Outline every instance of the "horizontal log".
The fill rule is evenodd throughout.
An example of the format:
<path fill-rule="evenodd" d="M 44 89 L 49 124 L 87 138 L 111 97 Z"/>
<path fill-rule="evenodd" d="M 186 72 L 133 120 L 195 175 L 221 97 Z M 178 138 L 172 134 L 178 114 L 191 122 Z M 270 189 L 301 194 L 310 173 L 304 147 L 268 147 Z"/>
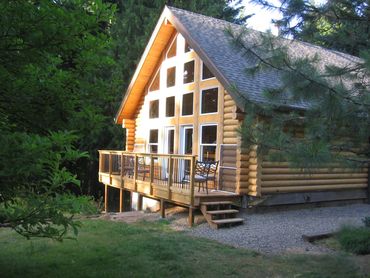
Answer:
<path fill-rule="evenodd" d="M 237 131 L 238 127 L 237 127 L 233 125 L 229 126 L 224 126 L 223 129 L 224 132 L 231 131 Z"/>
<path fill-rule="evenodd" d="M 315 180 L 308 179 L 304 180 L 289 180 L 267 181 L 261 181 L 261 186 L 264 187 L 269 187 L 290 186 L 311 185 L 320 185 L 351 184 L 363 184 L 367 183 L 367 179 L 365 178 L 361 178 L 363 179 L 337 179 Z"/>
<path fill-rule="evenodd" d="M 230 156 L 235 158 L 236 156 L 237 150 L 235 149 L 230 149 L 222 148 L 221 153 L 221 154 L 223 157 Z"/>
<path fill-rule="evenodd" d="M 248 190 L 249 188 L 249 191 L 253 192 L 257 192 L 258 191 L 258 187 L 254 185 L 249 185 Z"/>
<path fill-rule="evenodd" d="M 257 171 L 249 171 L 249 177 L 252 178 L 257 178 Z"/>
<path fill-rule="evenodd" d="M 267 180 L 265 181 L 274 180 L 280 180 L 301 179 L 334 179 L 341 178 L 345 179 L 352 178 L 365 178 L 369 175 L 366 173 L 345 173 L 341 174 L 339 173 L 336 173 L 332 174 L 280 174 L 282 175 L 276 174 L 271 174 L 267 175 L 263 174 L 261 176 L 261 180 Z"/>
<path fill-rule="evenodd" d="M 239 167 L 236 171 L 237 174 L 242 175 L 247 175 L 247 177 L 249 173 L 249 169 L 247 168 L 241 168 Z"/>
<path fill-rule="evenodd" d="M 225 105 L 224 108 L 224 115 L 230 113 L 234 113 L 234 108 L 237 107 L 233 104 L 229 105 Z"/>
<path fill-rule="evenodd" d="M 234 131 L 226 131 L 228 132 L 224 132 L 224 138 L 235 138 L 239 136 L 240 136 L 238 132 Z"/>
<path fill-rule="evenodd" d="M 257 184 L 258 179 L 256 178 L 249 178 L 248 181 L 249 184 L 252 185 L 257 185 L 258 183 Z"/>
<path fill-rule="evenodd" d="M 250 159 L 249 157 L 249 163 L 252 164 L 253 164 L 257 165 L 258 161 L 258 159 L 256 158 L 251 157 Z"/>
<path fill-rule="evenodd" d="M 324 185 L 306 186 L 302 186 L 294 187 L 296 186 L 280 187 L 262 187 L 261 190 L 262 193 L 268 193 L 289 192 L 299 192 L 308 191 L 327 190 L 340 189 L 361 188 L 366 188 L 368 184 L 355 184 L 353 185 Z"/>
<path fill-rule="evenodd" d="M 223 140 L 224 144 L 236 144 L 237 142 L 237 138 L 224 138 Z"/>
<path fill-rule="evenodd" d="M 355 169 L 335 168 L 331 168 L 333 169 L 327 168 L 313 169 L 309 171 L 310 170 L 304 170 L 297 168 L 262 168 L 262 175 L 267 174 L 309 174 L 330 173 L 355 173 L 357 172 L 353 170 Z M 360 171 L 363 173 L 366 171 Z"/>
<path fill-rule="evenodd" d="M 249 161 L 245 161 L 239 160 L 237 163 L 237 167 L 240 168 L 247 168 L 249 173 Z"/>
<path fill-rule="evenodd" d="M 239 127 L 240 125 L 239 126 L 239 121 L 237 120 L 229 119 L 225 119 L 224 122 L 224 126 L 232 126 Z"/>

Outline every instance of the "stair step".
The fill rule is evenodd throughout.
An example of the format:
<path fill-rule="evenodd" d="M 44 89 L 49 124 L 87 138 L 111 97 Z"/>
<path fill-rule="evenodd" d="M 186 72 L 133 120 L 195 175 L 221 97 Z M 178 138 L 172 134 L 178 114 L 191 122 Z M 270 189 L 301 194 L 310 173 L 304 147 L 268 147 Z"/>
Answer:
<path fill-rule="evenodd" d="M 244 219 L 242 218 L 231 218 L 227 219 L 222 219 L 216 220 L 212 220 L 212 222 L 218 225 L 223 224 L 236 223 L 240 223 L 244 221 Z"/>
<path fill-rule="evenodd" d="M 225 205 L 230 204 L 231 206 L 232 202 L 230 201 L 216 201 L 214 202 L 202 202 L 199 204 L 204 205 Z"/>
<path fill-rule="evenodd" d="M 240 211 L 233 209 L 230 209 L 226 210 L 219 210 L 207 211 L 207 214 L 215 215 L 218 214 L 232 214 L 237 213 Z"/>

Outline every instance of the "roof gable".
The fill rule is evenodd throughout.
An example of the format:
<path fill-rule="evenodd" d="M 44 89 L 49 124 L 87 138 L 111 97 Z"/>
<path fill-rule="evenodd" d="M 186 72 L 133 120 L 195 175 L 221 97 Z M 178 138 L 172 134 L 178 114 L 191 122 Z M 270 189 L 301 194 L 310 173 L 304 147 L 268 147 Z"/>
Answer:
<path fill-rule="evenodd" d="M 263 94 L 266 89 L 276 88 L 281 85 L 279 72 L 272 70 L 266 70 L 253 75 L 245 75 L 245 69 L 255 66 L 256 58 L 246 55 L 232 45 L 232 39 L 225 29 L 229 29 L 236 33 L 242 32 L 244 27 L 221 20 L 187 11 L 166 6 L 163 11 L 155 29 L 136 70 L 117 115 L 115 123 L 121 123 L 123 118 L 132 118 L 138 103 L 146 85 L 160 58 L 162 52 L 174 32 L 179 32 L 221 83 L 232 97 L 242 111 L 247 101 L 263 103 L 267 101 Z M 298 57 L 303 54 L 311 55 L 319 54 L 323 64 L 335 64 L 339 66 L 347 65 L 359 61 L 359 58 L 339 52 L 326 49 L 307 43 L 289 40 L 282 38 L 280 42 L 287 44 L 290 54 Z M 246 43 L 256 42 L 261 33 L 257 31 L 252 30 L 243 38 Z M 280 105 L 295 108 L 304 108 L 308 105 L 302 102 L 292 103 L 286 103 L 283 99 Z"/>

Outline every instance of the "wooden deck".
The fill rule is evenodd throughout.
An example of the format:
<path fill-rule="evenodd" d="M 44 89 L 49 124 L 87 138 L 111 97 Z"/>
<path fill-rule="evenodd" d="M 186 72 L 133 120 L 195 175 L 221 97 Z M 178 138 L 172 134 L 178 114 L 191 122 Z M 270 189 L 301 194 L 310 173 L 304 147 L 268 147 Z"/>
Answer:
<path fill-rule="evenodd" d="M 210 201 L 225 201 L 240 202 L 240 196 L 233 192 L 222 191 L 215 189 L 213 183 L 209 182 L 208 194 L 202 187 L 199 192 L 199 185 L 195 178 L 195 156 L 185 155 L 152 154 L 144 153 L 134 153 L 121 151 L 99 150 L 99 181 L 105 185 L 105 195 L 107 196 L 107 187 L 109 186 L 117 188 L 121 190 L 120 196 L 122 196 L 122 189 L 139 193 L 141 197 L 148 197 L 160 201 L 162 205 L 167 202 L 190 208 L 189 209 L 190 222 L 192 223 L 192 210 L 199 207 L 201 202 Z M 186 166 L 189 176 L 185 182 L 184 175 L 184 169 Z M 105 198 L 105 208 L 107 211 L 107 198 Z M 120 211 L 122 207 L 122 197 L 120 199 Z"/>

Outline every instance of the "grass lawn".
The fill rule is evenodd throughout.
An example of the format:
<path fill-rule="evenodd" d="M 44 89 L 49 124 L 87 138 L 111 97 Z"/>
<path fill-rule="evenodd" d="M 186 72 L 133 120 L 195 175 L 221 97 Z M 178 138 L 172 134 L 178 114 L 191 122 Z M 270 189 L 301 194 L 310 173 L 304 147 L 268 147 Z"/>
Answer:
<path fill-rule="evenodd" d="M 225 276 L 238 277 L 359 277 L 359 271 L 349 256 L 318 256 L 312 255 L 268 256 L 262 255 L 249 251 L 230 247 L 213 241 L 191 237 L 181 232 L 172 231 L 166 222 L 160 221 L 153 223 L 144 222 L 136 224 L 129 224 L 99 220 L 85 220 L 77 240 L 66 240 L 62 243 L 56 242 L 46 239 L 36 239 L 28 241 L 9 229 L 0 229 L 0 277 L 191 277 L 221 277 Z"/>

